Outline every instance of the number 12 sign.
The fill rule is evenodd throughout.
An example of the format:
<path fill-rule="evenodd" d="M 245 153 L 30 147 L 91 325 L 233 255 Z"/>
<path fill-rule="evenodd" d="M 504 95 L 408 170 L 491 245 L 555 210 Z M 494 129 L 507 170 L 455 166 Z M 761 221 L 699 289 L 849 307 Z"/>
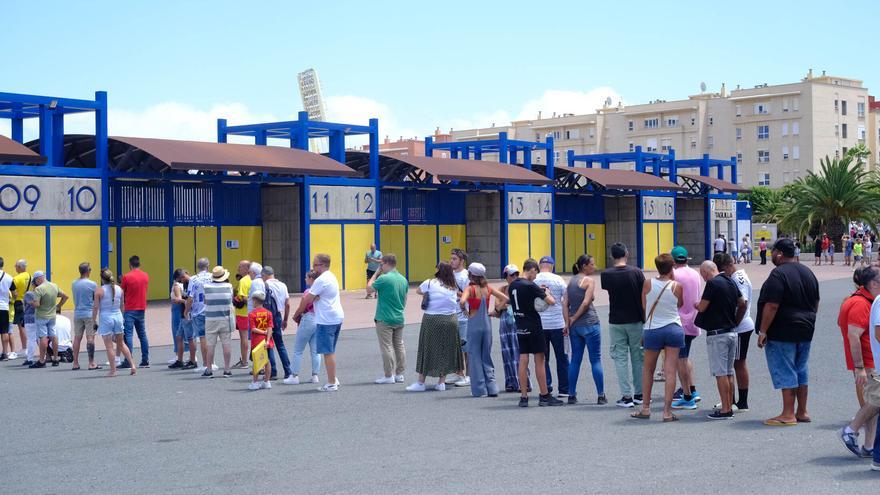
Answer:
<path fill-rule="evenodd" d="M 308 202 L 310 218 L 314 220 L 372 220 L 376 218 L 376 189 L 371 187 L 310 185 Z"/>

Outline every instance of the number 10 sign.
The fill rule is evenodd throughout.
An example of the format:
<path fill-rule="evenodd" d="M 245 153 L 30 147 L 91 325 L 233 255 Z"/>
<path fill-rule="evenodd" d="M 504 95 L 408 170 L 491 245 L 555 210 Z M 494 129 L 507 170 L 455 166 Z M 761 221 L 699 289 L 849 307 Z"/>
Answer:
<path fill-rule="evenodd" d="M 101 220 L 101 184 L 99 179 L 69 179 L 41 177 L 0 176 L 0 220 Z"/>
<path fill-rule="evenodd" d="M 376 189 L 371 187 L 310 185 L 309 190 L 308 206 L 310 218 L 314 220 L 372 220 L 376 218 Z"/>

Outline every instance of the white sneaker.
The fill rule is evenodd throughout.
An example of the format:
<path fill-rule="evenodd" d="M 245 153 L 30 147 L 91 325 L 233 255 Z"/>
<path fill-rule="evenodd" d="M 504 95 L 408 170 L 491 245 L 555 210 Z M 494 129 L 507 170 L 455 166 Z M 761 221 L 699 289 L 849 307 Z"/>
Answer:
<path fill-rule="evenodd" d="M 176 356 L 168 360 L 167 361 L 166 363 L 170 365 L 170 364 L 174 364 L 177 360 Z"/>
<path fill-rule="evenodd" d="M 732 412 L 736 413 L 739 412 L 739 409 L 736 404 L 732 404 Z M 722 404 L 720 403 L 718 403 L 714 405 L 713 409 L 718 410 L 720 410 L 722 406 Z"/>
<path fill-rule="evenodd" d="M 214 371 L 218 370 L 218 366 L 217 365 L 212 363 L 212 366 L 211 364 L 212 371 Z"/>
<path fill-rule="evenodd" d="M 248 387 L 249 390 L 260 390 L 262 387 L 260 383 L 262 382 L 252 382 Z"/>
<path fill-rule="evenodd" d="M 463 379 L 463 377 L 456 373 L 452 373 L 454 374 L 447 375 L 445 382 L 445 383 L 454 384 Z"/>
<path fill-rule="evenodd" d="M 271 382 L 269 381 L 265 381 L 261 382 L 261 388 L 264 389 L 271 389 L 272 387 Z"/>
<path fill-rule="evenodd" d="M 406 387 L 406 390 L 412 392 L 423 392 L 427 389 L 426 388 L 425 384 L 420 382 L 415 382 L 410 385 Z"/>
<path fill-rule="evenodd" d="M 319 388 L 318 387 L 318 391 L 325 392 L 330 392 L 337 391 L 338 389 L 338 384 L 330 384 L 328 383 L 323 386 Z"/>
<path fill-rule="evenodd" d="M 456 382 L 455 381 L 455 386 L 458 387 L 463 387 L 470 386 L 470 378 L 469 376 L 465 376 L 465 377 Z"/>
<path fill-rule="evenodd" d="M 8 359 L 11 360 L 16 359 L 19 357 L 17 353 L 13 352 L 10 352 L 7 356 Z"/>
<path fill-rule="evenodd" d="M 404 374 L 394 375 L 394 379 L 396 383 L 403 383 L 405 380 Z"/>
<path fill-rule="evenodd" d="M 200 373 L 204 373 L 208 367 L 202 366 L 194 369 L 193 371 L 198 374 Z"/>
<path fill-rule="evenodd" d="M 439 383 L 434 386 L 434 390 L 439 391 L 445 391 L 446 389 L 446 384 L 444 383 Z"/>
<path fill-rule="evenodd" d="M 396 383 L 394 377 L 387 377 L 383 376 L 378 378 L 374 381 L 374 383 L 379 384 L 392 384 Z"/>
<path fill-rule="evenodd" d="M 296 385 L 300 384 L 300 381 L 297 375 L 291 375 L 287 378 L 283 379 L 283 383 L 287 385 Z"/>
<path fill-rule="evenodd" d="M 319 379 L 318 375 L 312 375 L 310 382 L 313 383 L 319 383 Z M 338 383 L 338 378 L 337 381 Z"/>

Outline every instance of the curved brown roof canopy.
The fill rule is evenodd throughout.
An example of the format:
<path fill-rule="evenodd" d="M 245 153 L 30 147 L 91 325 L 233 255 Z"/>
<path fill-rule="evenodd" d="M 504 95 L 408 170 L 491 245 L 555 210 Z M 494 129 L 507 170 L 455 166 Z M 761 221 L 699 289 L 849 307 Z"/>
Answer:
<path fill-rule="evenodd" d="M 341 177 L 359 177 L 358 173 L 345 165 L 321 155 L 302 150 L 273 146 L 234 144 L 116 136 L 108 138 L 110 168 L 116 171 L 161 173 L 169 171 L 181 171 L 196 170 L 208 172 L 220 172 L 265 173 L 281 175 L 307 175 Z M 64 164 L 69 167 L 95 168 L 95 137 L 88 135 L 66 135 L 64 143 Z M 32 149 L 39 146 L 38 140 L 27 144 Z"/>
<path fill-rule="evenodd" d="M 682 180 L 683 184 L 691 194 L 702 194 L 706 192 L 704 189 L 712 188 L 717 190 L 722 193 L 748 193 L 749 189 L 731 182 L 716 178 L 703 176 L 696 174 L 678 174 L 678 177 Z"/>
<path fill-rule="evenodd" d="M 554 170 L 558 187 L 568 189 L 582 189 L 589 185 L 599 189 L 626 190 L 651 190 L 684 191 L 684 188 L 665 179 L 651 174 L 630 170 L 625 170 L 579 167 L 555 166 Z"/>
<path fill-rule="evenodd" d="M 11 139 L 5 136 L 0 135 L 0 163 L 40 164 L 47 162 L 46 158 L 36 153 L 26 146 Z"/>
<path fill-rule="evenodd" d="M 418 156 L 404 156 L 388 155 L 379 153 L 380 180 L 387 182 L 414 182 L 430 184 L 430 175 L 439 183 L 448 183 L 454 181 L 474 183 L 542 185 L 553 183 L 550 179 L 520 166 L 487 161 L 454 159 Z M 369 152 L 346 151 L 346 164 L 364 174 L 369 172 Z"/>

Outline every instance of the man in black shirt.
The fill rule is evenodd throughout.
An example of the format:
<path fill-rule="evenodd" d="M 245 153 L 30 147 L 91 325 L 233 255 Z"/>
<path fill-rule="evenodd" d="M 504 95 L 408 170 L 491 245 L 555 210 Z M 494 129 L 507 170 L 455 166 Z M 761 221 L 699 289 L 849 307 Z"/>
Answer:
<path fill-rule="evenodd" d="M 535 371 L 540 391 L 539 406 L 559 406 L 564 405 L 562 401 L 550 395 L 547 385 L 545 366 L 546 341 L 539 313 L 540 308 L 536 308 L 536 301 L 544 308 L 557 303 L 550 293 L 533 282 L 538 272 L 538 263 L 533 259 L 526 259 L 520 277 L 513 281 L 508 288 L 508 293 L 513 311 L 517 330 L 517 337 L 520 355 L 518 372 L 520 384 L 529 383 L 528 378 L 529 354 L 534 355 Z M 521 397 L 519 407 L 528 407 L 528 387 L 521 386 Z"/>
<path fill-rule="evenodd" d="M 642 291 L 645 281 L 644 274 L 638 268 L 627 265 L 628 251 L 623 243 L 615 243 L 610 247 L 614 265 L 601 273 L 601 287 L 609 293 L 610 310 L 609 311 L 610 353 L 615 365 L 616 372 L 623 397 L 615 404 L 620 407 L 631 408 L 636 404 L 642 404 L 642 372 L 644 356 L 642 345 L 643 323 L 644 311 L 641 304 Z"/>
<path fill-rule="evenodd" d="M 700 268 L 701 277 L 707 282 L 700 301 L 696 304 L 697 314 L 695 322 L 697 326 L 706 330 L 707 351 L 710 370 L 716 381 L 721 401 L 721 407 L 708 415 L 710 419 L 733 419 L 732 404 L 733 400 L 734 366 L 739 339 L 735 329 L 744 316 L 747 305 L 734 281 L 723 271 L 734 263 L 731 254 L 722 252 L 714 254 L 714 261 L 704 261 Z"/>
<path fill-rule="evenodd" d="M 810 270 L 795 260 L 795 245 L 790 239 L 780 239 L 774 245 L 771 252 L 771 260 L 776 267 L 762 286 L 759 297 L 756 327 L 758 331 L 758 346 L 765 348 L 767 362 L 774 388 L 782 390 L 783 410 L 781 414 L 764 422 L 768 426 L 792 426 L 798 423 L 811 421 L 807 411 L 808 381 L 808 361 L 819 301 L 818 281 Z"/>

